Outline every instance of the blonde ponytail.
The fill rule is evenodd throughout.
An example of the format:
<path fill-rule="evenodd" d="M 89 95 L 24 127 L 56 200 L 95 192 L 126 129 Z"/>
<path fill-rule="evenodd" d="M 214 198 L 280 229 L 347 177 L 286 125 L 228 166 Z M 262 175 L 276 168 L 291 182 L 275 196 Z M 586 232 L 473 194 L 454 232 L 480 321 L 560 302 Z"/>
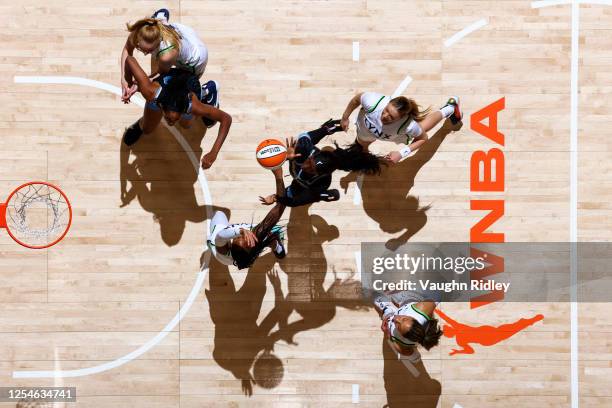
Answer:
<path fill-rule="evenodd" d="M 151 18 L 144 18 L 132 24 L 126 23 L 127 29 L 130 33 L 128 39 L 129 43 L 136 48 L 138 43 L 142 41 L 149 43 L 160 43 L 163 41 L 172 45 L 180 54 L 181 38 L 177 31 L 170 26 L 164 24 L 159 20 Z"/>
<path fill-rule="evenodd" d="M 418 122 L 422 121 L 431 111 L 430 107 L 424 110 L 421 110 L 419 105 L 417 104 L 415 100 L 402 96 L 398 96 L 400 97 L 393 98 L 390 102 L 398 111 L 402 117 L 407 116 L 414 120 Z"/>

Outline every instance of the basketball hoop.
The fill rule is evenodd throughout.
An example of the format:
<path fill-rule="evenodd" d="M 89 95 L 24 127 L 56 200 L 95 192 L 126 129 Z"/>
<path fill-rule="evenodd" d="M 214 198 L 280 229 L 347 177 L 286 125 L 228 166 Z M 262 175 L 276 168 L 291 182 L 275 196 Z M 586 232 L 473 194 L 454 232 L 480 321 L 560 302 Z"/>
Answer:
<path fill-rule="evenodd" d="M 66 195 L 57 187 L 49 183 L 37 181 L 24 184 L 15 189 L 8 197 L 5 204 L 0 203 L 0 228 L 5 228 L 12 239 L 20 245 L 33 249 L 43 249 L 54 245 L 64 238 L 70 227 L 72 219 L 72 211 L 70 203 Z"/>

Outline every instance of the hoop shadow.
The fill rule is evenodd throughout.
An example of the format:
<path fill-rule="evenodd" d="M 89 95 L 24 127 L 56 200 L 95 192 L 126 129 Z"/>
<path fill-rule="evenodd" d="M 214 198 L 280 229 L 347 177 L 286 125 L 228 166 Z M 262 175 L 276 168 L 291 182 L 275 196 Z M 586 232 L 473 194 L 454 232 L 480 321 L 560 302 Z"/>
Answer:
<path fill-rule="evenodd" d="M 461 125 L 453 127 L 447 119 L 443 125 L 414 155 L 400 163 L 384 168 L 381 176 L 364 176 L 361 191 L 364 210 L 369 217 L 378 222 L 380 229 L 386 233 L 399 235 L 387 241 L 386 245 L 388 249 L 394 250 L 405 243 L 427 224 L 427 212 L 432 206 L 420 206 L 419 198 L 408 194 L 414 185 L 415 177 L 421 169 L 435 154 L 449 133 L 460 129 Z M 340 182 L 341 186 L 346 192 L 351 182 L 357 182 L 358 174 L 353 172 L 342 178 Z"/>
<path fill-rule="evenodd" d="M 180 241 L 187 221 L 198 223 L 206 219 L 207 207 L 197 203 L 194 185 L 197 181 L 197 172 L 187 154 L 164 125 L 160 123 L 154 132 L 142 136 L 138 142 L 129 148 L 121 141 L 120 161 L 121 207 L 128 206 L 135 198 L 144 210 L 153 214 L 154 221 L 159 223 L 162 240 L 169 246 L 174 246 Z M 196 157 L 200 157 L 202 153 L 201 143 L 206 131 L 205 127 L 196 120 L 193 127 L 189 130 L 176 128 L 189 144 Z"/>

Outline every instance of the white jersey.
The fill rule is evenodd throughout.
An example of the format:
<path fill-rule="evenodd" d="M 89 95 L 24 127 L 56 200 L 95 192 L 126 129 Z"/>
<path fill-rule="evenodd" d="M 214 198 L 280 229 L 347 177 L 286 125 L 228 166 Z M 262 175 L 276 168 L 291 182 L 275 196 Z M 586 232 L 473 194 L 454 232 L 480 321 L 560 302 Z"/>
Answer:
<path fill-rule="evenodd" d="M 418 302 L 413 302 L 402 305 L 392 315 L 407 316 L 416 320 L 419 324 L 423 325 L 432 318 L 428 316 L 423 312 L 417 309 L 415 305 Z M 417 343 L 404 337 L 397 328 L 393 318 L 389 318 L 386 322 L 387 327 L 390 338 L 390 340 L 403 346 L 416 346 Z"/>
<path fill-rule="evenodd" d="M 207 245 L 214 257 L 220 262 L 225 265 L 234 265 L 234 260 L 230 253 L 224 254 L 218 251 L 216 247 L 222 247 L 228 244 L 231 244 L 231 240 L 240 236 L 240 230 L 243 229 L 251 230 L 256 226 L 253 224 L 243 223 L 233 224 L 229 224 L 229 221 L 223 212 L 217 211 L 212 218 L 210 228 L 211 229 L 210 234 L 207 239 Z"/>
<path fill-rule="evenodd" d="M 185 25 L 178 23 L 167 24 L 178 32 L 181 38 L 180 52 L 175 65 L 179 68 L 186 70 L 193 73 L 199 77 L 204 73 L 208 59 L 208 51 L 206 46 L 199 38 L 193 29 Z M 174 48 L 175 46 L 165 41 L 161 41 L 160 45 L 156 54 L 158 58 L 163 53 Z"/>
<path fill-rule="evenodd" d="M 381 118 L 382 112 L 389 103 L 391 98 L 382 94 L 371 92 L 364 92 L 361 96 L 361 107 L 356 121 L 357 135 L 358 139 L 363 141 L 370 142 L 378 140 L 392 141 L 396 143 L 410 144 L 414 138 L 418 137 L 422 134 L 422 130 L 420 126 L 417 122 L 406 116 L 388 125 L 383 125 Z"/>

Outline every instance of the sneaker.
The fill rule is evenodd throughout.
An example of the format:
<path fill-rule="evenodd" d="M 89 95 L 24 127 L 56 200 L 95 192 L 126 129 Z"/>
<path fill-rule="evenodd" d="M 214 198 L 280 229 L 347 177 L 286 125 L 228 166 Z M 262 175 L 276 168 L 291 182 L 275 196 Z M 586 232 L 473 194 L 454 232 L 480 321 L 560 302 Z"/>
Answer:
<path fill-rule="evenodd" d="M 123 141 L 127 146 L 131 146 L 138 141 L 141 136 L 142 136 L 143 132 L 139 125 L 139 120 L 133 124 L 126 129 L 123 135 Z"/>
<path fill-rule="evenodd" d="M 279 239 L 278 242 L 278 246 L 279 244 L 281 248 L 279 252 L 278 249 L 278 248 L 273 251 L 274 255 L 277 259 L 282 259 L 286 257 L 286 252 L 282 239 Z"/>
<path fill-rule="evenodd" d="M 321 127 L 326 129 L 328 135 L 338 132 L 343 130 L 341 124 L 341 120 L 337 120 L 329 119 L 329 120 L 322 124 Z"/>
<path fill-rule="evenodd" d="M 165 23 L 169 22 L 170 13 L 168 9 L 162 8 L 153 13 L 154 14 L 150 17 L 154 19 L 160 20 Z"/>
<path fill-rule="evenodd" d="M 321 193 L 320 196 L 322 201 L 332 202 L 333 201 L 338 201 L 340 197 L 340 192 L 336 189 L 331 189 Z"/>
<path fill-rule="evenodd" d="M 208 105 L 218 108 L 219 106 L 219 94 L 218 96 L 219 86 L 216 81 L 207 81 L 202 87 L 201 102 Z M 211 119 L 202 116 L 202 120 L 208 129 L 209 128 L 213 127 L 217 122 Z"/>
<path fill-rule="evenodd" d="M 458 97 L 454 96 L 450 97 L 445 106 L 449 106 L 450 105 L 454 107 L 454 111 L 450 118 L 452 124 L 456 124 L 462 121 L 462 113 L 460 105 L 460 100 Z"/>

